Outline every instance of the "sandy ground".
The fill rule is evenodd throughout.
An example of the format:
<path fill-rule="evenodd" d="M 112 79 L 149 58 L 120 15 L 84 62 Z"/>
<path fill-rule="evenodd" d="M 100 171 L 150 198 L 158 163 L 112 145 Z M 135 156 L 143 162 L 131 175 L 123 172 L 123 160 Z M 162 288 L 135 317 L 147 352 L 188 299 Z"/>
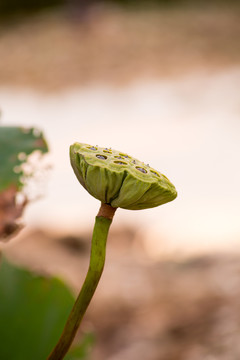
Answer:
<path fill-rule="evenodd" d="M 240 307 L 239 296 L 240 282 L 239 278 L 240 258 L 233 255 L 217 255 L 191 258 L 184 261 L 164 261 L 154 262 L 149 260 L 143 250 L 141 241 L 132 228 L 113 229 L 109 238 L 105 270 L 99 286 L 85 318 L 78 336 L 81 338 L 83 332 L 92 332 L 96 340 L 89 359 L 108 360 L 200 360 L 204 359 L 233 360 L 240 358 L 239 332 L 240 328 L 239 311 Z M 7 245 L 4 252 L 7 257 L 13 261 L 31 268 L 38 272 L 61 276 L 67 281 L 76 294 L 84 278 L 88 264 L 90 234 L 61 236 L 51 233 L 38 230 L 32 232 L 24 231 Z"/>
<path fill-rule="evenodd" d="M 240 63 L 240 24 L 239 19 L 240 7 L 234 7 L 216 8 L 209 7 L 197 9 L 192 8 L 172 9 L 149 9 L 134 11 L 130 11 L 114 8 L 93 8 L 85 22 L 81 21 L 78 17 L 66 11 L 36 15 L 21 21 L 15 21 L 0 25 L 0 86 L 36 87 L 40 89 L 53 91 L 62 88 L 80 86 L 93 83 L 109 83 L 119 85 L 125 84 L 137 78 L 146 79 L 154 79 L 172 76 L 176 76 L 196 70 L 200 70 L 212 72 L 227 67 L 235 66 Z"/>

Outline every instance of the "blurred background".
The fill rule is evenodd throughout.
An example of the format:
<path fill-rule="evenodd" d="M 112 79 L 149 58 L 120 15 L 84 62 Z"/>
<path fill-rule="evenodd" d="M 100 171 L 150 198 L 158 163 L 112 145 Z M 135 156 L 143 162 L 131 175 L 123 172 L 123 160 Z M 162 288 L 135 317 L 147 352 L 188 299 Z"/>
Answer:
<path fill-rule="evenodd" d="M 69 145 L 76 141 L 121 150 L 147 163 L 169 177 L 178 190 L 178 199 L 159 208 L 139 211 L 118 210 L 114 219 L 109 240 L 106 266 L 103 277 L 82 329 L 89 329 L 97 336 L 90 359 L 107 360 L 190 360 L 239 359 L 240 347 L 237 335 L 240 328 L 239 276 L 240 224 L 239 218 L 240 182 L 239 156 L 240 150 L 240 7 L 237 1 L 190 1 L 160 0 L 152 1 L 42 0 L 32 1 L 0 0 L 0 104 L 2 125 L 35 126 L 44 131 L 51 151 L 41 162 L 42 171 L 25 189 L 31 201 L 24 214 L 25 228 L 8 244 L 3 245 L 4 252 L 14 261 L 34 269 L 63 277 L 76 293 L 83 281 L 87 268 L 92 225 L 100 204 L 80 186 L 70 166 L 68 153 Z M 37 167 L 41 164 L 33 158 Z"/>

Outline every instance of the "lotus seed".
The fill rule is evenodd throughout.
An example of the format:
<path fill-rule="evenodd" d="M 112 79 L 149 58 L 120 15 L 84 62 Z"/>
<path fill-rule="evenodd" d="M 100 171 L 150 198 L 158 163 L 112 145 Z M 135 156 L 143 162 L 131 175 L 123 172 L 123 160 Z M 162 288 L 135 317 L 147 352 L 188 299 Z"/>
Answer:
<path fill-rule="evenodd" d="M 143 173 L 147 173 L 147 171 L 143 168 L 139 167 L 137 167 L 135 168 Z"/>
<path fill-rule="evenodd" d="M 127 163 L 126 162 L 118 161 L 114 161 L 114 163 L 121 165 L 127 165 Z"/>
<path fill-rule="evenodd" d="M 105 160 L 107 159 L 107 157 L 103 155 L 96 155 L 97 158 Z"/>
<path fill-rule="evenodd" d="M 160 175 L 156 172 L 151 170 L 151 174 L 152 173 L 157 176 L 160 177 Z"/>

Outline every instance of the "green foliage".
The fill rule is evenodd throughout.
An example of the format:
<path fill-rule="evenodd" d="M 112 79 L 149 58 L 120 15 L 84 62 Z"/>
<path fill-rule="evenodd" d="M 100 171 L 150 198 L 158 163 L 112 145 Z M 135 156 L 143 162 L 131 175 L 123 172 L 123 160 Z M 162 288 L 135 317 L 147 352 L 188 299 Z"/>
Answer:
<path fill-rule="evenodd" d="M 7 360 L 45 360 L 51 351 L 58 339 L 60 335 L 74 302 L 74 297 L 67 287 L 59 279 L 40 276 L 35 275 L 27 270 L 16 267 L 11 264 L 3 258 L 1 263 L 0 270 L 0 337 L 1 341 L 0 352 L 0 359 Z M 90 334 L 84 340 L 82 345 L 78 346 L 69 353 L 65 360 L 86 359 L 92 339 Z"/>
<path fill-rule="evenodd" d="M 23 184 L 21 180 L 23 174 L 23 170 L 20 166 L 27 160 L 27 156 L 31 154 L 34 150 L 39 150 L 43 153 L 47 152 L 48 150 L 47 144 L 44 138 L 42 133 L 36 129 L 32 128 L 27 129 L 20 127 L 9 127 L 1 126 L 0 129 L 0 192 L 9 187 L 14 186 L 18 191 Z"/>

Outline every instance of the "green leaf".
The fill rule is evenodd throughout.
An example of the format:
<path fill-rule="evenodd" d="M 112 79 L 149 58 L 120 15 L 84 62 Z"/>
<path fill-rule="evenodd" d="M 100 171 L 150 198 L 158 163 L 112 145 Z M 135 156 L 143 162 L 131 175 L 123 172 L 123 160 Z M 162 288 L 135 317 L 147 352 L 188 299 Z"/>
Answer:
<path fill-rule="evenodd" d="M 74 297 L 70 291 L 63 282 L 56 278 L 48 278 L 36 275 L 27 270 L 16 267 L 12 265 L 3 258 L 1 262 L 0 271 L 0 359 L 7 360 L 45 360 L 56 343 L 60 335 L 74 302 Z M 77 358 L 68 358 L 72 360 Z"/>
<path fill-rule="evenodd" d="M 0 126 L 0 192 L 9 187 L 14 186 L 18 191 L 23 184 L 22 183 L 21 178 L 23 174 L 23 171 L 20 166 L 27 160 L 27 156 L 31 154 L 34 150 L 39 150 L 43 153 L 48 152 L 48 147 L 46 141 L 43 136 L 42 132 L 41 132 L 34 128 L 30 128 L 26 129 L 21 127 L 10 127 Z"/>

